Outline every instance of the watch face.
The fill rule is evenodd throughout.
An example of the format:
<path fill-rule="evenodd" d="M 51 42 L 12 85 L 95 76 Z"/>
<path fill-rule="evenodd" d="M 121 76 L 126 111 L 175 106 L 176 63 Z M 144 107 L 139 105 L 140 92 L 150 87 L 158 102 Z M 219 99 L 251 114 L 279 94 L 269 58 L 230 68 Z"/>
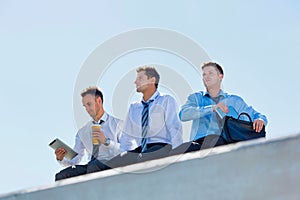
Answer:
<path fill-rule="evenodd" d="M 110 138 L 107 138 L 105 144 L 107 147 L 110 143 Z"/>

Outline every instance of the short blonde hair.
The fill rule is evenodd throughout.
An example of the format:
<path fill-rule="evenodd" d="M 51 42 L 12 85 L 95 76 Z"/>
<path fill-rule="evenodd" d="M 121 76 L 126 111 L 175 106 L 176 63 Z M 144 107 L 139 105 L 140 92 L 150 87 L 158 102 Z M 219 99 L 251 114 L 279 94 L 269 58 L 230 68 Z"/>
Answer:
<path fill-rule="evenodd" d="M 136 72 L 139 72 L 144 71 L 146 76 L 149 78 L 147 79 L 154 77 L 155 79 L 155 86 L 157 89 L 160 78 L 160 76 L 158 72 L 157 71 L 154 66 L 150 66 L 146 65 L 144 66 L 142 66 L 136 69 Z"/>
<path fill-rule="evenodd" d="M 87 88 L 82 91 L 81 96 L 82 98 L 88 94 L 92 95 L 96 97 L 100 97 L 102 101 L 103 104 L 103 94 L 99 87 L 95 86 L 91 86 Z"/>

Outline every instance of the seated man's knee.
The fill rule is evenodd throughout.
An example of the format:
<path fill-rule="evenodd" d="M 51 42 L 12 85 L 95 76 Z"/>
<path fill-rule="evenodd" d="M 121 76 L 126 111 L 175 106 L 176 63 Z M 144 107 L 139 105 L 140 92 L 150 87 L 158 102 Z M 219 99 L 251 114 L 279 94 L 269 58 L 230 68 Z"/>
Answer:
<path fill-rule="evenodd" d="M 94 161 L 93 161 L 89 163 L 88 162 L 87 169 L 87 173 L 92 173 L 105 170 L 109 168 L 104 164 L 101 162 L 97 160 L 96 160 Z"/>
<path fill-rule="evenodd" d="M 57 181 L 68 178 L 69 177 L 65 176 L 67 175 L 62 172 L 60 172 L 56 174 L 55 177 L 55 181 Z"/>
<path fill-rule="evenodd" d="M 79 166 L 81 165 L 77 165 L 75 166 L 69 167 L 61 171 L 55 175 L 55 181 L 61 180 L 64 179 L 73 177 L 81 175 L 86 174 L 86 167 L 85 165 Z"/>

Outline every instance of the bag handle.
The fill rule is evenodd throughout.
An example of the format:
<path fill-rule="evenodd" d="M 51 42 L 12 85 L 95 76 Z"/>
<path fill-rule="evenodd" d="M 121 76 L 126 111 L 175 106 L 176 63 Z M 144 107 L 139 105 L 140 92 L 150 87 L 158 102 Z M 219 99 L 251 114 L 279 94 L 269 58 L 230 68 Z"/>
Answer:
<path fill-rule="evenodd" d="M 246 115 L 251 123 L 252 123 L 252 120 L 249 114 L 244 112 L 240 114 L 239 113 L 238 119 L 239 119 L 241 115 Z"/>

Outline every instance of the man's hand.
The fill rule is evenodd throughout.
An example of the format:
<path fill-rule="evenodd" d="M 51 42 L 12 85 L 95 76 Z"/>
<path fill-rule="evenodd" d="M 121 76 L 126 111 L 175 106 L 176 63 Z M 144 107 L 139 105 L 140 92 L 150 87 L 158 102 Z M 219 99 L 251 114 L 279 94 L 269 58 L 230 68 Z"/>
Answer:
<path fill-rule="evenodd" d="M 260 119 L 256 119 L 255 121 L 254 119 L 253 128 L 258 134 L 262 129 L 264 124 L 264 121 Z"/>
<path fill-rule="evenodd" d="M 55 151 L 56 159 L 60 161 L 63 160 L 63 159 L 67 152 L 64 148 L 57 148 Z"/>
<path fill-rule="evenodd" d="M 229 111 L 228 107 L 224 104 L 224 103 L 220 102 L 219 103 L 213 106 L 213 111 L 216 112 L 216 108 L 220 108 L 223 112 L 227 114 Z"/>
<path fill-rule="evenodd" d="M 100 129 L 100 131 L 93 131 L 92 133 L 92 137 L 97 140 L 102 144 L 104 144 L 106 142 L 106 138 L 103 131 Z"/>

